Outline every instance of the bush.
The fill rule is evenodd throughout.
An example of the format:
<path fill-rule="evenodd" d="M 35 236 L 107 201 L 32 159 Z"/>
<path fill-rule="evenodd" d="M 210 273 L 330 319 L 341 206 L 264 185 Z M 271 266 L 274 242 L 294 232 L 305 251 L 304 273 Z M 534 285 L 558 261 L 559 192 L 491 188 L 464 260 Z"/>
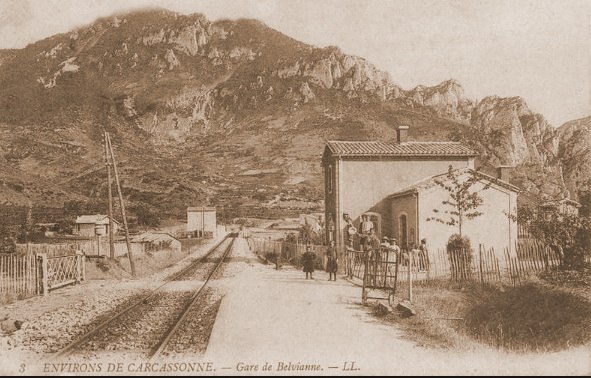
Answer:
<path fill-rule="evenodd" d="M 298 239 L 298 235 L 296 233 L 292 232 L 286 236 L 285 241 L 288 243 L 297 243 Z"/>
<path fill-rule="evenodd" d="M 139 225 L 151 227 L 158 227 L 160 224 L 160 220 L 159 213 L 150 206 L 144 203 L 138 203 L 129 209 L 137 216 L 137 222 Z"/>
<path fill-rule="evenodd" d="M 575 235 L 573 245 L 568 249 L 564 251 L 564 255 L 562 268 L 566 270 L 574 269 L 575 270 L 582 270 L 585 266 L 585 258 L 590 255 L 591 235 L 590 230 L 578 229 Z"/>
<path fill-rule="evenodd" d="M 591 238 L 591 217 L 584 215 L 580 215 L 575 211 L 566 210 L 557 203 L 541 206 L 524 206 L 519 208 L 517 216 L 510 216 L 510 218 L 526 226 L 530 234 L 547 245 L 559 255 L 561 260 L 560 267 L 565 270 L 582 269 L 585 264 L 585 257 L 589 252 L 589 245 Z M 586 210 L 581 213 L 586 214 Z"/>
<path fill-rule="evenodd" d="M 457 234 L 452 234 L 448 240 L 446 248 L 451 267 L 452 279 L 457 281 L 470 280 L 472 277 L 471 273 L 472 251 L 470 241 L 468 237 Z"/>
<path fill-rule="evenodd" d="M 8 227 L 0 226 L 0 253 L 16 253 L 16 238 L 12 231 Z"/>

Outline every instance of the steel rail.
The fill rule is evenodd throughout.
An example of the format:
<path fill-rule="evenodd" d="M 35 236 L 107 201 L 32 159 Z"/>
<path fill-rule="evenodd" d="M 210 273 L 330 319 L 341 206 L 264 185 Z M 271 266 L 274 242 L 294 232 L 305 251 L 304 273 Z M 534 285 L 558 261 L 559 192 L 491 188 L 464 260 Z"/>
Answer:
<path fill-rule="evenodd" d="M 235 239 L 232 239 L 221 258 L 214 268 L 207 277 L 200 288 L 191 298 L 188 302 L 180 315 L 167 331 L 164 336 L 149 353 L 148 358 L 153 358 L 161 354 L 165 349 L 175 334 L 177 330 L 189 313 L 197 301 L 213 275 L 217 272 L 224 262 L 227 256 L 232 249 Z"/>
<path fill-rule="evenodd" d="M 61 357 L 68 356 L 74 352 L 79 347 L 89 340 L 89 339 L 105 329 L 116 320 L 142 304 L 145 304 L 147 300 L 154 296 L 165 286 L 176 280 L 184 274 L 190 269 L 200 264 L 217 250 L 224 242 L 230 238 L 231 233 L 224 237 L 221 241 L 211 248 L 205 255 L 190 263 L 189 265 L 173 275 L 167 278 L 164 283 L 160 285 L 151 291 L 144 297 L 123 309 L 113 316 L 105 320 L 95 327 L 64 348 L 54 354 L 55 357 Z M 233 243 L 233 238 L 230 244 L 231 246 Z"/>

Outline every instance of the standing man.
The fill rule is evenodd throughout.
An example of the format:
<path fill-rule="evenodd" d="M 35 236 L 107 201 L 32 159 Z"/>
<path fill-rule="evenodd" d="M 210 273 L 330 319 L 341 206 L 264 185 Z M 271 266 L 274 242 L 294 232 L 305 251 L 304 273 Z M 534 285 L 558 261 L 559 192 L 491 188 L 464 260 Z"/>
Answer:
<path fill-rule="evenodd" d="M 429 269 L 429 257 L 428 253 L 427 242 L 425 238 L 424 238 L 420 240 L 419 253 L 419 260 L 420 270 L 424 271 Z"/>
<path fill-rule="evenodd" d="M 369 267 L 373 280 L 373 285 L 376 286 L 378 278 L 380 274 L 380 269 L 382 261 L 381 248 L 380 240 L 379 239 L 375 232 L 375 229 L 372 227 L 366 242 L 368 250 L 370 266 Z"/>
<path fill-rule="evenodd" d="M 357 235 L 357 230 L 353 225 L 352 219 L 351 218 L 348 214 L 344 214 L 344 219 L 347 223 L 346 230 L 345 235 L 346 233 L 346 245 L 351 248 L 353 248 L 353 237 L 356 233 Z"/>
<path fill-rule="evenodd" d="M 369 221 L 367 214 L 363 214 L 362 217 L 362 221 L 360 225 L 360 246 L 362 250 L 365 249 L 365 248 L 369 241 L 369 238 L 373 230 L 375 233 L 373 222 Z"/>

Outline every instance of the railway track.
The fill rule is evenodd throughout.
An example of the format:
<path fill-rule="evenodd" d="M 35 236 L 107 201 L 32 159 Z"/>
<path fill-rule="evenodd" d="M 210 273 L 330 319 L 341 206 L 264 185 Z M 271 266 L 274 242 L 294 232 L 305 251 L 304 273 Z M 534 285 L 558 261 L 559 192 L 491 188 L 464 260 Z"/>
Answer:
<path fill-rule="evenodd" d="M 64 357 L 76 354 L 93 354 L 106 351 L 127 352 L 135 353 L 151 358 L 161 354 L 189 350 L 196 339 L 189 339 L 189 343 L 183 341 L 192 330 L 201 328 L 199 322 L 203 315 L 203 311 L 211 307 L 211 294 L 207 284 L 219 273 L 221 267 L 231 252 L 236 235 L 232 233 L 211 249 L 205 255 L 166 279 L 164 283 L 140 299 L 99 324 L 72 343 L 55 354 L 56 357 Z M 174 281 L 198 280 L 198 288 L 190 290 L 168 289 Z M 178 335 L 180 328 L 186 335 Z M 215 320 L 216 308 L 211 320 Z M 174 347 L 169 348 L 171 341 Z M 195 305 L 202 302 L 202 306 Z"/>

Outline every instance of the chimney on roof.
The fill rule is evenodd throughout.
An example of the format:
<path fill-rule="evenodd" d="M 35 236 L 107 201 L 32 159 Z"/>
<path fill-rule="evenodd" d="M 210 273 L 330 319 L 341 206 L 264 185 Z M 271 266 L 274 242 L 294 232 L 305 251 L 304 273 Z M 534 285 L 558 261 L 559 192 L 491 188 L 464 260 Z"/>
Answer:
<path fill-rule="evenodd" d="M 496 167 L 497 173 L 497 179 L 501 180 L 506 181 L 508 182 L 510 177 L 511 171 L 513 167 L 505 165 L 501 165 Z"/>
<path fill-rule="evenodd" d="M 406 143 L 408 140 L 408 132 L 409 126 L 403 125 L 399 126 L 398 125 L 397 134 L 397 143 Z"/>

